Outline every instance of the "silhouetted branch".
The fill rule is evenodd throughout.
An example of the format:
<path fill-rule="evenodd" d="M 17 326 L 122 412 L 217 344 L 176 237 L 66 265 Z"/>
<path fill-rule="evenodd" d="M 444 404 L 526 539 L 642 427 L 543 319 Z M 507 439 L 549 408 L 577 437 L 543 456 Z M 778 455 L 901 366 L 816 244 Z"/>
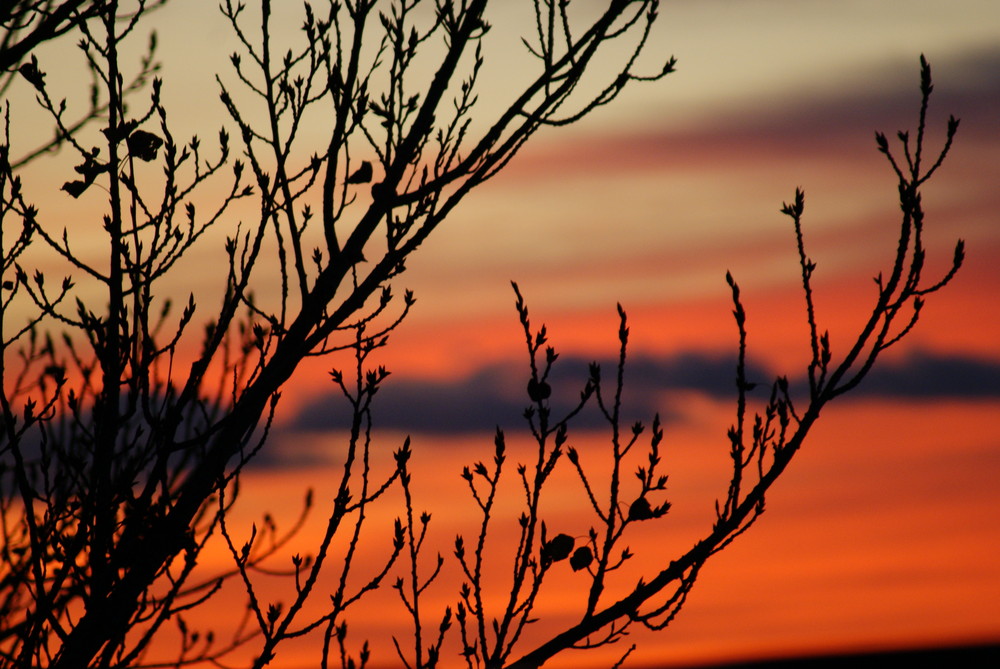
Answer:
<path fill-rule="evenodd" d="M 304 5 L 299 35 L 280 44 L 272 0 L 246 5 L 225 0 L 220 9 L 240 47 L 218 79 L 220 100 L 243 157 L 234 161 L 227 130 L 207 154 L 198 138 L 177 139 L 155 74 L 155 38 L 134 64 L 121 57 L 159 0 L 34 1 L 9 2 L 0 9 L 0 92 L 22 86 L 56 128 L 55 137 L 23 160 L 44 161 L 57 146 L 75 156 L 58 196 L 101 206 L 98 223 L 70 227 L 29 201 L 9 149 L 9 111 L 0 145 L 0 225 L 3 229 L 0 398 L 0 667 L 222 666 L 242 651 L 253 668 L 268 665 L 286 641 L 312 635 L 321 638 L 320 666 L 365 666 L 372 650 L 348 640 L 348 615 L 373 590 L 391 582 L 412 624 L 413 647 L 394 637 L 395 651 L 406 667 L 434 668 L 445 655 L 453 608 L 429 614 L 425 595 L 444 573 L 445 558 L 428 559 L 431 515 L 415 512 L 408 439 L 397 449 L 391 469 L 378 469 L 378 394 L 390 373 L 375 360 L 416 301 L 410 291 L 392 291 L 409 258 L 472 190 L 499 172 L 542 127 L 567 125 L 609 103 L 634 82 L 660 79 L 675 68 L 672 57 L 646 74 L 641 60 L 658 17 L 656 0 L 613 0 L 579 14 L 566 2 L 535 2 L 534 34 L 524 42 L 536 65 L 493 118 L 479 118 L 478 93 L 485 83 L 486 0 L 360 0 Z M 876 136 L 899 181 L 900 235 L 891 268 L 876 278 L 877 293 L 870 317 L 839 359 L 816 311 L 813 262 L 805 252 L 803 192 L 781 210 L 793 220 L 809 330 L 809 400 L 797 411 L 784 378 L 773 381 L 768 399 L 755 403 L 748 365 L 746 315 L 736 280 L 728 276 L 737 328 L 735 417 L 726 437 L 732 475 L 704 538 L 633 587 L 616 591 L 609 576 L 634 557 L 622 543 L 635 523 L 661 523 L 669 517 L 661 422 L 623 423 L 629 332 L 626 311 L 619 305 L 618 360 L 609 378 L 595 363 L 574 402 L 555 404 L 558 355 L 544 326 L 535 330 L 517 284 L 515 305 L 528 354 L 525 420 L 533 443 L 527 461 L 510 467 L 504 431 L 496 430 L 491 462 L 476 461 L 461 472 L 480 521 L 473 540 L 457 536 L 453 548 L 462 580 L 453 614 L 467 667 L 533 667 L 566 650 L 619 642 L 634 623 L 661 630 L 679 614 L 705 562 L 752 526 L 764 511 L 766 494 L 803 443 L 825 404 L 861 383 L 881 353 L 912 332 L 926 297 L 949 284 L 963 262 L 964 246 L 957 244 L 951 268 L 935 281 L 926 280 L 921 187 L 943 164 L 959 123 L 950 118 L 943 149 L 931 159 L 925 146 L 931 70 L 922 58 L 917 134 L 900 133 L 901 153 Z M 248 530 L 231 522 L 244 470 L 268 445 L 284 387 L 305 360 L 336 354 L 349 361 L 329 374 L 351 414 L 339 436 L 339 467 L 320 497 L 307 496 L 301 516 L 285 531 L 267 514 Z M 88 109 L 72 119 L 36 48 L 71 31 L 81 36 L 79 55 L 92 77 Z M 541 643 L 526 636 L 554 570 L 568 568 L 586 580 L 579 621 Z M 218 225 L 228 225 L 212 297 L 188 296 L 178 314 L 165 284 Z M 228 583 L 246 594 L 244 617 L 226 640 L 188 627 L 189 613 L 214 599 Z M 558 529 L 544 511 L 553 476 L 564 465 L 581 481 L 581 508 L 593 510 L 591 524 Z M 504 477 L 512 477 L 522 504 L 499 598 L 494 552 Z M 571 444 L 571 427 L 591 401 L 608 430 L 608 450 L 599 467 Z M 324 514 L 310 554 L 283 554 L 315 512 Z M 373 528 L 372 511 L 400 492 L 402 503 L 393 528 Z M 621 66 L 597 82 L 594 65 L 613 46 L 626 55 Z M 222 547 L 232 564 L 213 570 L 198 560 L 211 545 Z M 53 278 L 40 269 L 42 256 L 62 262 L 74 278 Z M 372 529 L 381 553 L 366 564 L 359 557 Z M 103 240 L 100 256 L 85 251 L 82 235 Z M 232 221 L 238 200 L 257 205 Z M 174 634 L 165 659 L 153 655 Z"/>

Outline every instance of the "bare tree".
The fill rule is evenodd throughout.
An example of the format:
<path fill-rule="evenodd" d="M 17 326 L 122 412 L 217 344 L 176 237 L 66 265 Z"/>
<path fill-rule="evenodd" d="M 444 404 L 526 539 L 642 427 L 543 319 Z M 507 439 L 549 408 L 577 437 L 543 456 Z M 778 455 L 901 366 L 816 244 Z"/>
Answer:
<path fill-rule="evenodd" d="M 65 0 L 61 2 L 50 0 L 11 0 L 0 7 L 0 25 L 4 30 L 0 45 L 0 69 L 10 71 L 17 67 L 42 43 L 52 40 L 71 31 L 82 23 L 98 15 L 102 9 L 103 3 L 99 0 Z"/>
<path fill-rule="evenodd" d="M 964 243 L 957 242 L 949 269 L 941 276 L 927 279 L 922 187 L 939 170 L 951 147 L 960 122 L 949 117 L 942 148 L 933 152 L 927 145 L 927 111 L 932 88 L 930 64 L 921 56 L 919 117 L 916 133 L 898 132 L 901 152 L 893 152 L 885 135 L 876 132 L 877 149 L 884 154 L 898 181 L 899 237 L 889 269 L 875 277 L 876 291 L 869 316 L 858 333 L 839 348 L 846 352 L 835 358 L 829 333 L 821 328 L 814 301 L 812 280 L 817 264 L 806 254 L 803 229 L 805 198 L 802 189 L 780 211 L 791 220 L 799 261 L 811 355 L 804 368 L 807 387 L 796 391 L 784 375 L 774 380 L 762 402 L 750 394 L 759 385 L 748 377 L 746 316 L 737 282 L 727 273 L 736 327 L 737 360 L 734 372 L 735 417 L 726 435 L 732 469 L 728 488 L 716 503 L 714 524 L 688 551 L 660 562 L 661 567 L 625 590 L 612 588 L 608 577 L 635 557 L 624 541 L 630 524 L 667 522 L 670 508 L 662 448 L 664 436 L 658 415 L 653 418 L 648 438 L 643 423 L 625 424 L 622 417 L 629 329 L 625 310 L 619 305 L 619 356 L 610 380 L 595 362 L 576 403 L 558 411 L 549 377 L 560 355 L 548 343 L 546 328 L 532 329 L 527 306 L 515 283 L 516 305 L 528 352 L 527 408 L 524 415 L 535 445 L 533 459 L 516 465 L 517 488 L 523 491 L 523 511 L 517 519 L 520 529 L 510 565 L 490 551 L 496 523 L 512 519 L 498 518 L 497 505 L 501 479 L 510 475 L 504 431 L 497 430 L 491 461 L 467 465 L 461 474 L 482 517 L 477 535 L 470 541 L 459 535 L 453 549 L 464 577 L 455 614 L 467 667 L 537 667 L 567 649 L 589 649 L 622 641 L 635 624 L 656 631 L 665 629 L 680 612 L 704 564 L 749 529 L 764 511 L 767 492 L 787 468 L 827 403 L 859 386 L 882 353 L 904 339 L 918 322 L 925 299 L 951 282 L 964 261 Z M 551 570 L 565 567 L 590 575 L 578 622 L 540 642 L 524 638 L 528 625 L 539 617 L 535 606 Z M 571 466 L 580 482 L 581 505 L 592 510 L 592 525 L 575 527 L 577 536 L 552 532 L 546 526 L 542 501 L 556 468 Z M 407 493 L 411 569 L 405 587 L 401 579 L 396 586 L 413 619 L 418 651 L 414 666 L 423 666 L 419 652 L 423 631 L 417 601 L 441 568 L 440 556 L 428 577 L 419 578 L 418 557 L 429 517 L 423 517 L 419 538 L 414 540 L 411 501 Z M 582 455 L 572 444 L 569 428 L 585 405 L 594 402 L 609 432 L 609 453 Z M 435 652 L 453 619 L 448 609 L 429 639 Z M 634 644 L 624 651 L 617 667 L 631 654 Z"/>
<path fill-rule="evenodd" d="M 108 192 L 101 228 L 107 240 L 108 255 L 94 260 L 78 250 L 79 239 L 28 200 L 6 143 L 0 153 L 0 219 L 4 232 L 2 447 L 3 528 L 0 646 L 5 666 L 141 666 L 153 639 L 175 624 L 182 639 L 174 665 L 216 658 L 251 643 L 257 667 L 269 663 L 282 640 L 324 630 L 323 664 L 349 663 L 342 645 L 344 611 L 383 580 L 414 528 L 399 523 L 384 563 L 358 592 L 348 590 L 351 559 L 368 506 L 398 482 L 405 483 L 406 446 L 398 452 L 399 468 L 384 481 L 370 478 L 371 400 L 387 373 L 365 367 L 370 353 L 384 344 L 414 302 L 407 292 L 398 305 L 390 287 L 409 257 L 470 190 L 495 175 L 542 126 L 569 124 L 612 100 L 632 81 L 658 79 L 673 69 L 672 60 L 646 74 L 635 69 L 658 13 L 656 0 L 613 0 L 598 11 L 572 15 L 566 3 L 535 3 L 536 33 L 524 42 L 539 64 L 503 111 L 479 128 L 472 123 L 483 60 L 486 0 L 325 3 L 323 13 L 303 8 L 301 44 L 278 47 L 272 35 L 272 3 L 264 0 L 254 9 L 226 0 L 221 8 L 242 45 L 230 75 L 220 76 L 223 103 L 238 130 L 244 159 L 230 162 L 229 136 L 223 130 L 209 158 L 197 137 L 182 143 L 173 136 L 157 79 L 142 110 L 123 104 L 132 80 L 142 82 L 151 65 L 126 63 L 118 56 L 149 13 L 147 3 L 109 0 L 85 3 L 15 3 L 5 17 L 4 63 L 27 84 L 57 127 L 57 140 L 78 157 L 62 189 L 69 198 Z M 304 358 L 353 350 L 355 373 L 333 375 L 354 410 L 341 480 L 326 506 L 326 533 L 312 558 L 293 559 L 294 600 L 284 608 L 257 598 L 251 571 L 287 538 L 270 525 L 243 542 L 224 526 L 244 466 L 263 446 L 284 385 Z M 256 200 L 258 220 L 240 226 L 224 245 L 228 269 L 193 362 L 183 360 L 198 308 L 192 295 L 179 314 L 158 288 L 208 230 L 229 216 L 235 202 Z M 101 119 L 100 128 L 64 120 L 65 105 L 45 81 L 45 63 L 27 55 L 39 44 L 72 30 L 80 37 L 81 52 L 106 100 L 84 117 Z M 250 625 L 225 644 L 187 629 L 183 614 L 212 596 L 228 577 L 242 581 L 249 596 Z M 301 613 L 323 570 L 339 571 L 339 587 L 322 616 L 307 618 Z M 197 559 L 209 540 L 220 536 L 233 553 L 234 567 L 225 574 L 201 574 Z M 310 113 L 319 110 L 330 120 L 326 147 L 312 156 L 297 147 Z M 629 43 L 623 65 L 605 81 L 589 81 L 590 65 L 611 46 Z M 74 277 L 55 282 L 30 267 L 39 246 L 68 265 Z M 228 192 L 205 213 L 192 200 L 201 185 L 228 178 Z M 273 301 L 255 300 L 253 290 L 266 270 L 279 277 L 281 291 Z M 354 536 L 342 562 L 328 559 L 333 535 Z M 441 642 L 422 651 L 418 634 L 417 663 L 432 666 Z M 425 80 L 414 65 L 419 52 L 433 59 Z M 145 162 L 163 166 L 159 180 L 141 170 Z M 305 198 L 319 197 L 322 210 L 314 214 Z M 101 298 L 82 300 L 87 291 L 98 290 Z"/>
<path fill-rule="evenodd" d="M 375 396 L 389 374 L 374 359 L 415 301 L 392 290 L 409 257 L 472 189 L 499 172 L 541 127 L 571 124 L 613 99 L 631 82 L 660 79 L 675 67 L 672 58 L 647 72 L 638 68 L 658 12 L 656 0 L 615 0 L 575 13 L 566 2 L 534 2 L 534 33 L 523 40 L 538 67 L 494 117 L 478 117 L 487 0 L 356 0 L 303 6 L 299 43 L 277 44 L 270 0 L 254 6 L 223 0 L 221 10 L 242 47 L 219 80 L 222 104 L 238 134 L 240 159 L 231 159 L 230 135 L 220 130 L 216 149 L 174 138 L 157 78 L 144 105 L 135 104 L 154 61 L 124 62 L 121 47 L 139 34 L 152 3 L 105 0 L 85 3 L 13 3 L 2 17 L 6 87 L 25 86 L 57 127 L 56 141 L 76 157 L 59 195 L 104 208 L 99 229 L 108 242 L 104 258 L 80 251 L 80 237 L 30 201 L 9 153 L 9 135 L 0 148 L 0 225 L 2 253 L 0 439 L 0 667 L 168 667 L 241 659 L 256 668 L 270 664 L 284 641 L 312 634 L 320 636 L 319 666 L 365 666 L 372 652 L 347 641 L 347 615 L 368 593 L 391 580 L 413 622 L 412 645 L 397 641 L 396 652 L 407 667 L 436 667 L 452 626 L 459 652 L 469 667 L 535 667 L 564 650 L 617 642 L 632 624 L 661 630 L 677 615 L 704 562 L 748 529 L 763 511 L 766 492 L 789 464 L 826 403 L 858 386 L 881 353 L 911 332 L 926 296 L 948 284 L 963 261 L 959 242 L 951 271 L 935 282 L 926 280 L 921 189 L 948 153 L 958 122 L 950 120 L 943 150 L 927 158 L 925 132 L 931 68 L 922 60 L 920 118 L 915 137 L 902 133 L 903 159 L 896 158 L 882 134 L 877 141 L 899 179 L 900 236 L 891 268 L 877 279 L 878 292 L 868 321 L 838 359 L 815 313 L 811 280 L 815 266 L 803 248 L 803 193 L 782 208 L 794 225 L 810 335 L 809 388 L 798 398 L 781 377 L 755 415 L 747 372 L 745 316 L 736 282 L 730 277 L 737 330 L 736 415 L 727 440 L 733 471 L 712 527 L 696 545 L 626 592 L 611 592 L 607 579 L 632 557 L 620 545 L 629 525 L 662 521 L 669 513 L 659 424 L 624 426 L 621 415 L 628 336 L 626 314 L 620 307 L 619 362 L 610 382 L 595 365 L 575 407 L 556 416 L 549 375 L 558 357 L 543 328 L 533 331 L 520 291 L 516 303 L 529 355 L 527 421 L 537 446 L 534 461 L 516 468 L 525 499 L 508 598 L 493 612 L 484 595 L 494 571 L 485 566 L 507 454 L 504 434 L 496 433 L 492 464 L 474 463 L 462 473 L 483 520 L 476 538 L 453 546 L 464 580 L 454 609 L 429 613 L 420 601 L 442 570 L 444 557 L 423 562 L 431 516 L 415 512 L 407 440 L 397 448 L 392 472 L 372 469 Z M 268 517 L 246 537 L 226 522 L 239 494 L 240 473 L 266 445 L 283 387 L 305 359 L 346 353 L 351 368 L 330 373 L 351 409 L 340 477 L 323 498 L 307 492 L 302 517 L 283 530 Z M 101 95 L 83 122 L 69 122 L 33 48 L 73 30 Z M 591 576 L 579 622 L 541 643 L 524 635 L 547 575 L 566 564 Z M 178 313 L 164 288 L 196 245 L 202 245 L 226 221 L 219 303 L 205 309 L 190 295 Z M 594 521 L 583 542 L 545 526 L 540 502 L 555 467 L 572 467 Z M 231 638 L 220 639 L 189 627 L 186 617 L 230 583 L 246 592 L 247 618 Z M 610 432 L 611 470 L 602 472 L 571 446 L 569 427 L 585 404 L 593 402 Z M 404 506 L 377 565 L 356 561 L 371 505 L 386 502 L 390 489 L 403 492 Z M 311 555 L 287 555 L 284 550 L 314 506 L 326 521 Z M 285 564 L 286 604 L 267 599 L 259 581 L 275 560 Z M 203 569 L 198 559 L 212 541 L 228 549 L 232 567 L 220 572 Z M 595 81 L 593 63 L 626 42 L 621 68 Z M 59 259 L 74 277 L 56 281 L 37 268 L 39 253 Z M 326 122 L 323 150 L 302 147 L 319 118 Z M 153 642 L 170 635 L 177 641 L 169 658 Z M 209 183 L 224 187 L 216 200 L 204 193 Z M 624 483 L 633 466 L 639 486 Z"/>
<path fill-rule="evenodd" d="M 61 2 L 50 0 L 12 0 L 0 7 L 0 96 L 6 95 L 12 83 L 18 78 L 22 78 L 44 94 L 45 73 L 40 70 L 36 53 L 39 47 L 62 36 L 84 28 L 88 22 L 97 19 L 112 6 L 102 0 L 65 0 Z M 100 70 L 94 61 L 87 61 L 91 82 L 87 96 L 88 108 L 71 121 L 64 119 L 64 109 L 59 111 L 54 136 L 24 155 L 10 160 L 12 168 L 18 168 L 45 153 L 59 148 L 67 137 L 107 113 L 109 101 L 102 93 Z M 123 97 L 146 86 L 158 67 L 155 60 L 156 34 L 151 32 L 147 53 L 127 86 L 122 87 Z M 137 4 L 139 14 L 164 4 L 167 0 L 145 0 Z"/>

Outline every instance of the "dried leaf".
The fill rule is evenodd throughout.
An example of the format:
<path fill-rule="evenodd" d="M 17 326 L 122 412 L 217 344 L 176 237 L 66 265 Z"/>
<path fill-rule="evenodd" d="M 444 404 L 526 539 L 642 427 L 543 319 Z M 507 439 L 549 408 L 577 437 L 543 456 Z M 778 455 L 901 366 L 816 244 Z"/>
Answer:
<path fill-rule="evenodd" d="M 149 162 L 155 159 L 158 150 L 163 143 L 163 139 L 152 133 L 139 129 L 133 132 L 127 139 L 127 143 L 130 155 L 146 162 Z"/>
<path fill-rule="evenodd" d="M 373 175 L 373 169 L 372 164 L 368 161 L 363 161 L 357 170 L 347 178 L 346 182 L 349 184 L 361 184 L 371 182 Z"/>
<path fill-rule="evenodd" d="M 75 199 L 79 197 L 89 186 L 90 184 L 84 181 L 73 181 L 71 182 L 66 182 L 61 189 L 71 195 Z"/>
<path fill-rule="evenodd" d="M 589 547 L 581 547 L 575 550 L 570 560 L 570 565 L 574 571 L 579 571 L 588 567 L 593 560 L 593 555 Z"/>
<path fill-rule="evenodd" d="M 541 555 L 543 562 L 549 561 L 554 562 L 560 561 L 566 559 L 569 555 L 573 548 L 575 541 L 572 537 L 566 534 L 560 534 L 544 544 L 541 551 Z"/>

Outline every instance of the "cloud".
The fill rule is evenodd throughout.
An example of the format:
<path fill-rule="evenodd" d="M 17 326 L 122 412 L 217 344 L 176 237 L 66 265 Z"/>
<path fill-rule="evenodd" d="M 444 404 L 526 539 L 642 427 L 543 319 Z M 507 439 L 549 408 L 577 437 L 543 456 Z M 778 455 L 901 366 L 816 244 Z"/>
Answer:
<path fill-rule="evenodd" d="M 498 426 L 508 430 L 523 427 L 523 412 L 530 403 L 526 394 L 527 368 L 519 365 L 493 363 L 467 376 L 453 380 L 389 378 L 376 396 L 373 413 L 376 428 L 428 434 L 464 434 L 492 432 Z M 892 399 L 967 399 L 1000 397 L 1000 361 L 958 354 L 940 354 L 918 350 L 901 359 L 881 362 L 850 396 Z M 663 414 L 665 393 L 671 391 L 693 391 L 723 402 L 735 397 L 735 357 L 727 354 L 689 351 L 668 356 L 634 355 L 627 360 L 623 401 L 627 423 L 636 420 L 649 421 L 658 410 L 664 420 L 679 419 L 679 415 Z M 553 390 L 552 405 L 555 418 L 563 415 L 574 406 L 587 380 L 590 360 L 576 356 L 560 356 L 549 378 Z M 351 416 L 345 398 L 328 392 L 307 403 L 288 429 L 315 431 L 345 429 Z M 746 377 L 763 385 L 755 394 L 763 395 L 777 371 L 749 363 Z M 599 360 L 606 401 L 613 397 L 617 360 Z M 597 428 L 605 423 L 593 403 L 574 420 L 576 428 Z M 804 377 L 790 378 L 793 388 L 804 388 Z"/>
<path fill-rule="evenodd" d="M 856 396 L 871 396 L 906 399 L 934 398 L 947 399 L 1000 398 L 1000 361 L 955 354 L 940 354 L 917 350 L 901 359 L 877 363 L 870 374 L 854 392 Z"/>
<path fill-rule="evenodd" d="M 516 382 L 503 366 L 490 365 L 469 376 L 454 380 L 410 379 L 389 377 L 374 398 L 374 421 L 378 427 L 417 432 L 442 433 L 482 432 L 494 429 L 498 422 L 505 422 L 520 415 L 524 407 L 515 400 Z M 293 423 L 298 429 L 317 430 L 343 429 L 350 423 L 350 406 L 341 394 L 332 392 L 320 396 L 306 405 Z"/>
<path fill-rule="evenodd" d="M 427 433 L 477 433 L 493 431 L 496 427 L 511 428 L 523 426 L 523 413 L 530 403 L 526 390 L 528 368 L 512 363 L 487 365 L 469 376 L 453 380 L 389 379 L 376 395 L 373 413 L 377 427 Z M 698 352 L 686 352 L 668 357 L 637 355 L 629 358 L 626 366 L 623 404 L 628 423 L 636 420 L 649 421 L 661 407 L 662 393 L 672 390 L 690 390 L 721 399 L 733 397 L 735 392 L 735 357 Z M 576 356 L 560 356 L 547 380 L 553 388 L 552 405 L 554 418 L 562 417 L 576 405 L 589 376 L 591 360 Z M 343 397 L 329 392 L 308 403 L 294 420 L 293 428 L 303 430 L 343 429 L 350 421 L 349 407 Z M 596 360 L 600 366 L 604 398 L 607 403 L 612 400 L 617 370 L 617 359 Z M 591 428 L 605 423 L 597 409 L 589 406 L 573 423 L 579 428 Z M 765 368 L 749 367 L 748 378 L 764 382 L 772 375 Z"/>
<path fill-rule="evenodd" d="M 856 75 L 847 85 L 806 92 L 794 99 L 776 99 L 773 105 L 732 115 L 729 120 L 733 130 L 761 139 L 773 140 L 782 138 L 821 135 L 835 142 L 839 136 L 854 137 L 860 131 L 869 132 L 877 128 L 893 136 L 897 125 L 904 129 L 913 125 L 919 97 L 918 80 L 919 69 L 917 56 L 908 54 L 904 57 L 890 59 Z M 932 54 L 928 57 L 934 82 L 929 120 L 935 133 L 949 113 L 968 120 L 962 135 L 975 128 L 988 134 L 995 130 L 997 114 L 1000 109 L 1000 80 L 995 76 L 1000 64 L 1000 48 L 974 49 L 939 63 Z"/>

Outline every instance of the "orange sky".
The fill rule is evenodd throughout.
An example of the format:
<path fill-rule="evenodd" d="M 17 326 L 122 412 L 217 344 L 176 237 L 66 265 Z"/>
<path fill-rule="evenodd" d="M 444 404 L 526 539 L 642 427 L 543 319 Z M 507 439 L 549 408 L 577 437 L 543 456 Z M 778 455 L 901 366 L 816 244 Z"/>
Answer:
<path fill-rule="evenodd" d="M 993 558 L 1000 544 L 988 511 L 995 506 L 996 441 L 982 431 L 996 411 L 996 401 L 899 403 L 874 401 L 849 403 L 832 409 L 799 459 L 769 497 L 768 511 L 754 529 L 707 565 L 686 607 L 668 632 L 657 634 L 636 630 L 631 640 L 638 644 L 635 665 L 703 662 L 830 651 L 865 650 L 995 639 L 998 623 L 993 603 L 1000 594 Z M 672 404 L 690 412 L 691 419 L 669 427 L 665 455 L 670 463 L 672 515 L 656 535 L 632 533 L 627 543 L 639 554 L 630 578 L 652 569 L 659 554 L 688 548 L 711 522 L 712 502 L 722 493 L 727 480 L 722 429 L 731 419 L 731 406 L 678 394 Z M 491 454 L 491 439 L 483 437 L 416 437 L 414 457 L 417 505 L 432 513 L 432 535 L 447 558 L 455 533 L 473 534 L 476 520 L 459 469 Z M 273 474 L 256 473 L 246 478 L 247 490 L 266 485 L 268 509 L 296 513 L 305 481 L 320 483 L 334 472 L 290 468 Z M 402 615 L 391 592 L 377 594 L 379 614 L 374 621 L 359 612 L 353 620 L 356 637 L 368 633 L 377 646 L 387 643 Z M 573 533 L 585 530 L 576 519 L 582 500 L 577 486 L 569 485 L 549 498 L 547 521 Z M 560 601 L 576 602 L 581 580 L 567 575 L 540 604 L 540 610 L 561 619 Z M 451 603 L 457 579 L 448 571 L 424 602 L 434 612 Z M 573 653 L 551 666 L 610 666 L 609 654 L 582 655 Z M 316 434 L 300 434 L 298 447 L 328 451 L 337 443 Z M 585 454 L 607 442 L 598 435 L 578 434 L 573 443 Z M 308 666 L 308 649 L 295 649 L 285 659 L 289 666 Z M 553 624 L 543 618 L 527 639 L 541 640 Z M 375 543 L 363 565 L 375 564 L 383 548 Z M 373 527 L 389 527 L 390 516 L 372 515 Z M 396 447 L 402 435 L 387 433 L 382 443 Z M 377 666 L 395 666 L 390 658 Z"/>
<path fill-rule="evenodd" d="M 466 429 L 407 427 L 407 389 L 436 388 L 447 398 L 502 399 L 520 394 L 526 369 L 509 280 L 519 281 L 536 324 L 547 323 L 553 345 L 568 357 L 609 359 L 616 352 L 616 300 L 630 312 L 633 357 L 673 364 L 684 355 L 731 354 L 736 336 L 724 273 L 730 269 L 740 282 L 749 316 L 751 359 L 764 372 L 801 376 L 807 345 L 792 229 L 778 210 L 800 185 L 806 192 L 806 239 L 817 269 L 819 319 L 832 332 L 835 357 L 875 296 L 871 276 L 887 267 L 895 246 L 895 185 L 871 132 L 912 126 L 916 114 L 918 54 L 925 51 L 934 68 L 936 90 L 931 113 L 933 142 L 939 141 L 949 112 L 963 118 L 955 151 L 925 193 L 932 268 L 944 269 L 957 237 L 967 240 L 968 261 L 952 287 L 931 297 L 918 329 L 886 362 L 892 365 L 871 389 L 834 404 L 772 495 L 761 523 L 708 565 L 682 614 L 665 634 L 637 634 L 634 666 L 1000 639 L 1000 582 L 994 566 L 1000 547 L 1000 433 L 995 422 L 1000 409 L 1000 160 L 1000 9 L 993 1 L 910 2 L 902 15 L 888 3 L 689 0 L 665 3 L 654 52 L 679 56 L 679 72 L 656 85 L 639 88 L 578 126 L 540 136 L 503 174 L 477 191 L 411 261 L 397 288 L 414 288 L 418 304 L 380 359 L 394 374 L 385 391 L 384 442 L 392 449 L 412 431 L 419 505 L 434 513 L 431 541 L 449 560 L 455 532 L 474 532 L 460 467 L 491 455 L 490 423 Z M 662 535 L 636 536 L 637 564 L 688 545 L 709 529 L 713 501 L 725 493 L 726 435 L 733 404 L 706 384 L 665 381 L 636 406 L 665 412 L 672 512 Z M 289 385 L 271 454 L 245 478 L 244 526 L 263 509 L 292 514 L 307 480 L 321 484 L 331 473 L 340 438 L 328 422 L 330 361 L 318 361 Z M 179 82 L 165 93 L 179 122 L 212 137 L 223 120 L 211 78 L 233 46 L 210 13 L 216 4 L 177 0 L 158 16 L 166 73 Z M 359 608 L 352 619 L 352 638 L 371 632 L 383 666 L 395 666 L 383 623 L 398 620 L 387 597 L 371 613 Z M 586 530 L 588 520 L 574 514 L 578 491 L 569 482 L 552 493 L 553 515 Z M 209 246 L 174 285 L 180 296 L 212 280 Z M 571 619 L 575 583 L 567 579 L 542 606 L 556 621 Z M 309 666 L 310 647 L 296 646 L 279 655 L 275 667 Z M 451 571 L 429 596 L 436 606 L 455 602 L 455 582 Z M 614 661 L 599 653 L 554 661 L 553 666 L 607 666 Z M 516 79 L 516 67 L 493 72 L 499 82 L 485 103 L 503 100 L 504 82 Z M 577 437 L 586 448 L 599 449 L 601 435 L 582 430 Z M 501 10 L 495 19 L 499 44 L 512 33 Z M 73 204 L 57 198 L 41 204 L 64 216 Z M 517 415 L 498 416 L 516 440 Z M 391 507 L 371 520 L 377 526 L 400 512 Z"/>

